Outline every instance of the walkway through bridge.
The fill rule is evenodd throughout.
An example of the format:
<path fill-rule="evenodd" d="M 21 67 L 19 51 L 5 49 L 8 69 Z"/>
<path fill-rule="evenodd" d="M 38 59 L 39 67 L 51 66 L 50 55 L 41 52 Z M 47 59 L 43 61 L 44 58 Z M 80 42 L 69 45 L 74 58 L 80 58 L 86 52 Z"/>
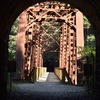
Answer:
<path fill-rule="evenodd" d="M 62 84 L 62 83 L 54 73 L 50 72 L 51 73 L 47 72 L 43 75 L 43 76 L 39 78 L 40 79 L 33 84 L 34 83 L 13 83 L 14 89 L 13 88 L 12 92 L 9 93 L 8 100 L 91 100 L 94 98 L 90 98 L 87 94 L 86 89 L 87 88 L 82 86 L 66 85 Z"/>
<path fill-rule="evenodd" d="M 51 70 L 52 69 L 51 66 L 58 67 L 61 69 L 65 69 L 67 74 L 67 79 L 68 77 L 69 82 L 76 85 L 80 81 L 78 76 L 80 76 L 80 70 L 81 70 L 83 66 L 79 66 L 77 62 L 77 60 L 79 60 L 81 56 L 78 54 L 78 50 L 79 48 L 82 49 L 84 45 L 83 32 L 83 17 L 81 12 L 77 9 L 70 5 L 66 3 L 55 1 L 50 1 L 46 2 L 38 3 L 28 8 L 20 15 L 19 19 L 17 44 L 16 55 L 17 67 L 17 72 L 20 73 L 19 78 L 27 80 L 32 71 L 36 68 L 45 67 L 50 68 L 48 67 L 49 65 Z M 81 79 L 82 80 L 83 76 Z"/>

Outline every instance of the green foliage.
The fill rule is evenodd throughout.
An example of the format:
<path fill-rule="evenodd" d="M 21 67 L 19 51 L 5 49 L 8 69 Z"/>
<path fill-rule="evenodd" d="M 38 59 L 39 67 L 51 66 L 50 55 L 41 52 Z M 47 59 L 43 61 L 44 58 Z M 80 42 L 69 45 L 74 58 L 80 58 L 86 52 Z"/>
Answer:
<path fill-rule="evenodd" d="M 17 18 L 13 25 L 11 29 L 11 31 L 9 37 L 9 44 L 8 42 L 9 48 L 8 49 L 9 55 L 8 60 L 10 60 L 15 59 L 16 47 L 16 36 L 18 29 L 18 20 Z"/>
<path fill-rule="evenodd" d="M 9 49 L 8 47 L 9 54 L 9 58 L 7 59 L 11 60 L 15 58 L 16 48 L 16 35 L 10 35 L 9 38 L 10 42 L 9 40 Z"/>
<path fill-rule="evenodd" d="M 14 23 L 11 29 L 10 34 L 11 35 L 16 35 L 18 30 L 18 18 L 17 18 Z"/>
<path fill-rule="evenodd" d="M 95 56 L 96 54 L 95 49 L 96 51 L 95 43 L 95 39 L 94 35 L 90 34 L 91 35 L 87 35 L 86 42 L 87 40 L 87 44 L 85 44 L 84 49 L 84 55 L 86 56 L 90 56 L 92 52 Z"/>
<path fill-rule="evenodd" d="M 83 57 L 89 56 L 90 58 L 91 54 L 92 53 L 95 57 L 96 55 L 96 51 L 95 42 L 95 38 L 93 34 L 88 34 L 90 35 L 87 35 L 86 39 L 85 37 L 86 41 L 85 45 L 82 50 L 81 48 L 80 50 L 80 47 L 78 47 L 78 51 L 80 51 L 78 53 Z"/>
<path fill-rule="evenodd" d="M 84 59 L 85 62 L 84 62 L 84 65 L 86 63 L 86 58 L 88 57 L 89 58 L 89 62 L 91 64 L 93 63 L 93 59 L 95 60 L 96 57 L 96 48 L 95 47 L 85 46 L 82 49 L 81 47 L 78 47 L 78 54 L 81 55 L 81 58 Z M 94 57 L 94 58 L 93 58 Z"/>
<path fill-rule="evenodd" d="M 95 77 L 95 68 L 96 64 L 95 66 L 96 60 L 96 53 L 95 38 L 95 33 L 92 26 L 91 25 L 86 17 L 84 16 L 83 20 L 84 18 L 84 26 L 85 32 L 84 30 L 85 34 L 84 32 L 85 39 L 84 37 L 85 44 L 83 45 L 85 45 L 82 51 L 81 49 L 79 52 L 82 56 L 82 59 L 83 57 L 85 62 L 84 63 L 92 64 L 91 68 L 92 66 L 92 75 L 88 77 L 88 83 L 87 83 L 89 87 L 89 92 L 93 92 L 94 91 Z M 88 57 L 88 61 L 87 59 Z"/>
<path fill-rule="evenodd" d="M 87 18 L 84 16 L 83 15 L 83 19 L 84 23 L 83 21 L 84 25 L 84 28 L 90 28 L 91 25 Z"/>
<path fill-rule="evenodd" d="M 94 54 L 92 55 L 96 56 L 96 52 L 95 41 L 95 35 L 93 34 L 95 34 L 93 29 L 89 21 L 86 17 L 87 16 L 83 16 L 84 25 L 84 29 L 85 27 L 86 31 L 83 31 L 87 33 L 83 33 L 86 35 L 84 39 L 85 39 L 84 42 L 85 40 L 85 44 L 83 45 L 85 45 L 83 49 L 84 50 L 80 52 L 83 58 L 84 57 L 89 56 L 87 57 L 91 58 L 91 54 Z"/>
<path fill-rule="evenodd" d="M 89 34 L 88 36 L 87 34 L 86 41 L 85 47 L 87 45 L 89 45 L 89 47 L 95 48 L 95 36 L 93 34 Z"/>

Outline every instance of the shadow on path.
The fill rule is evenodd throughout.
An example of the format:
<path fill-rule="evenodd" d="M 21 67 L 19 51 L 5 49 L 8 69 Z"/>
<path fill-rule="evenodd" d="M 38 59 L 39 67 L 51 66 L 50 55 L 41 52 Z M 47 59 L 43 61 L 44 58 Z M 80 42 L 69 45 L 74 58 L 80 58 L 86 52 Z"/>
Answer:
<path fill-rule="evenodd" d="M 92 98 L 87 95 L 86 88 L 82 86 L 80 86 L 66 85 L 62 84 L 62 83 L 54 73 L 50 73 L 46 74 L 47 76 L 44 82 L 39 81 L 39 80 L 33 84 L 34 83 L 13 83 L 13 87 L 14 87 L 12 91 L 13 92 L 8 93 L 8 100 L 93 100 L 93 98 Z M 42 79 L 44 78 L 39 78 Z"/>

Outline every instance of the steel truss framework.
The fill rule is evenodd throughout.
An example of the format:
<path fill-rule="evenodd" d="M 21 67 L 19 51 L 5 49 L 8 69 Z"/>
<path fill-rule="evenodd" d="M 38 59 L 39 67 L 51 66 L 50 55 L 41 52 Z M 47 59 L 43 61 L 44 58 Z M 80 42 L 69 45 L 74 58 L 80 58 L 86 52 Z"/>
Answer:
<path fill-rule="evenodd" d="M 50 44 L 51 40 L 55 41 L 59 48 L 55 48 L 54 52 L 58 51 L 59 53 L 59 67 L 62 68 L 66 68 L 66 72 L 67 72 L 72 82 L 72 83 L 77 84 L 77 63 L 76 42 L 76 15 L 77 9 L 76 9 L 68 4 L 57 2 L 51 1 L 53 2 L 47 2 L 39 3 L 35 5 L 28 8 L 27 11 L 27 24 L 25 36 L 26 41 L 25 46 L 25 61 L 24 59 L 25 70 L 28 70 L 27 75 L 29 74 L 31 70 L 35 67 L 42 67 L 43 65 L 43 60 L 42 58 L 44 50 L 45 52 L 47 51 L 47 47 L 51 46 Z M 59 42 L 57 41 L 56 37 L 59 37 Z M 54 34 L 51 34 L 52 33 Z"/>

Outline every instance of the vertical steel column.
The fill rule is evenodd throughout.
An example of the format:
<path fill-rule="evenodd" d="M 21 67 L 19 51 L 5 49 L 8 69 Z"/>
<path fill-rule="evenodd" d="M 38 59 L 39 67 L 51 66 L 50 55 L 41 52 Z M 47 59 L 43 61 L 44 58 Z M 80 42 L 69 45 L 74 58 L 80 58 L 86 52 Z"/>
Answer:
<path fill-rule="evenodd" d="M 41 53 L 39 54 L 39 67 L 42 67 L 43 66 L 43 62 L 42 63 L 43 59 L 42 59 L 42 34 L 40 33 L 40 35 L 39 35 L 39 52 Z M 40 31 L 41 32 L 41 31 Z"/>
<path fill-rule="evenodd" d="M 27 54 L 29 51 L 33 51 L 29 55 L 28 59 L 26 58 L 27 60 L 27 64 L 29 67 L 29 64 L 31 69 L 31 66 L 35 67 L 39 67 L 42 66 L 42 60 L 43 62 L 42 55 L 42 42 L 40 29 L 41 25 L 38 23 L 45 23 L 45 21 L 56 21 L 61 22 L 60 25 L 63 21 L 62 29 L 62 33 L 60 37 L 60 59 L 59 57 L 60 63 L 59 61 L 60 68 L 66 68 L 66 71 L 72 82 L 72 83 L 77 84 L 77 61 L 76 44 L 76 18 L 75 13 L 76 15 L 76 10 L 74 8 L 67 4 L 52 1 L 50 2 L 38 3 L 38 5 L 33 6 L 28 9 L 28 13 L 30 17 L 28 19 L 28 29 L 29 33 L 31 33 L 29 29 L 33 29 L 30 27 L 33 25 L 34 22 L 36 24 L 34 30 L 33 28 L 34 32 L 35 33 L 32 39 L 32 48 L 29 48 L 27 45 Z M 26 39 L 27 43 L 31 41 L 28 40 Z M 46 29 L 45 27 L 46 31 L 50 30 L 49 29 L 49 28 Z M 48 27 L 50 27 L 51 24 L 49 24 Z M 29 39 L 28 37 L 30 36 L 27 36 L 28 39 Z M 31 62 L 29 60 L 30 60 L 31 58 Z"/>
<path fill-rule="evenodd" d="M 66 70 L 69 75 L 70 71 L 70 33 L 69 35 L 70 30 L 68 25 L 66 25 L 67 29 L 67 44 L 66 57 L 66 62 L 67 62 L 66 66 Z"/>
<path fill-rule="evenodd" d="M 25 36 L 26 37 L 25 50 L 25 61 L 24 59 L 25 66 L 24 64 L 25 68 L 24 66 L 25 70 L 25 74 L 26 72 L 28 76 L 29 75 L 31 68 L 31 62 L 32 48 L 32 28 L 29 28 L 28 32 L 27 30 Z"/>
<path fill-rule="evenodd" d="M 33 51 L 33 61 L 34 59 L 33 63 L 34 67 L 38 67 L 42 66 L 42 60 L 41 62 L 42 58 L 42 36 L 40 32 L 41 32 L 40 28 L 41 26 L 40 25 L 36 25 L 35 32 L 36 30 L 34 37 L 33 35 L 34 39 L 33 37 L 34 42 Z"/>
<path fill-rule="evenodd" d="M 63 34 L 61 34 L 60 37 L 60 55 L 59 62 L 59 66 L 61 69 L 63 65 L 62 64 L 62 54 L 63 48 L 62 50 L 63 42 L 62 44 L 63 40 Z"/>
<path fill-rule="evenodd" d="M 35 33 L 36 33 L 35 30 L 36 26 L 34 22 L 33 24 L 32 28 L 33 26 L 32 33 L 32 49 L 31 62 L 31 68 L 33 69 L 35 66 L 35 51 L 34 53 L 35 49 L 35 38 L 36 40 L 35 36 L 36 38 Z"/>
<path fill-rule="evenodd" d="M 67 59 L 66 58 L 67 54 L 66 56 L 67 48 L 67 27 L 65 23 L 62 25 L 62 29 L 63 39 L 63 44 L 62 49 L 63 47 L 63 56 L 62 57 L 63 61 L 62 64 L 63 62 L 63 67 L 66 68 L 67 66 Z"/>
<path fill-rule="evenodd" d="M 69 39 L 68 32 L 68 27 L 65 22 L 62 26 L 62 33 L 60 37 L 60 66 L 61 68 L 65 67 L 68 71 L 68 59 L 69 53 L 68 46 L 69 48 L 68 43 Z"/>
<path fill-rule="evenodd" d="M 31 72 L 34 66 L 34 54 L 35 42 L 34 38 L 35 34 L 35 23 L 33 23 L 32 28 L 32 41 L 31 45 L 32 43 L 31 48 L 31 59 L 30 66 L 30 70 Z"/>
<path fill-rule="evenodd" d="M 76 26 L 75 22 L 76 24 L 76 19 L 75 21 L 76 17 L 75 15 L 73 16 L 71 16 L 71 20 L 69 20 L 70 25 L 69 30 L 69 36 L 70 34 L 69 38 L 69 42 L 70 50 L 69 49 L 70 53 L 70 78 L 72 79 L 72 83 L 77 84 L 77 58 L 76 45 L 77 45 L 76 42 L 76 29 L 75 24 Z"/>
<path fill-rule="evenodd" d="M 71 24 L 64 23 L 62 26 L 62 33 L 60 39 L 61 39 L 60 42 L 60 67 L 63 68 L 65 67 L 67 72 L 68 73 L 70 78 L 71 78 L 72 83 L 77 84 L 77 61 L 76 57 L 77 59 L 76 48 L 76 35 L 75 22 L 76 24 L 75 20 L 75 16 L 71 16 L 71 18 L 69 18 L 69 23 Z"/>
<path fill-rule="evenodd" d="M 35 39 L 36 37 L 35 42 L 36 40 L 35 45 L 34 52 L 35 56 L 34 54 L 35 59 L 35 63 L 34 61 L 35 64 L 35 67 L 37 67 L 37 62 L 38 58 L 37 60 L 38 56 L 38 41 L 37 37 L 39 36 L 35 35 L 36 36 Z"/>

